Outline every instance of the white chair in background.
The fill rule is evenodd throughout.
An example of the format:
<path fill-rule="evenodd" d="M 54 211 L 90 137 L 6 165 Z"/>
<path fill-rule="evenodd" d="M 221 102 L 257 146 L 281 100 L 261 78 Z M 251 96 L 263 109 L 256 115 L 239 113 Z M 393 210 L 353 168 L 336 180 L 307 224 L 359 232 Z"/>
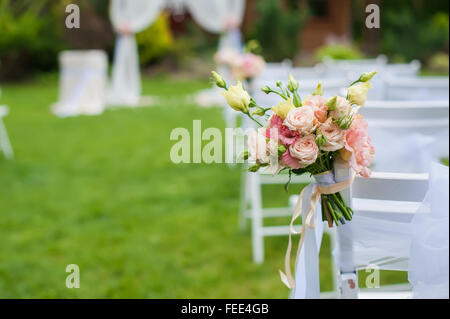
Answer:
<path fill-rule="evenodd" d="M 295 67 L 291 69 L 290 74 L 292 74 L 294 78 L 300 81 L 305 80 L 314 80 L 323 79 L 325 78 L 325 74 L 326 68 L 323 64 L 319 63 L 312 67 Z"/>
<path fill-rule="evenodd" d="M 405 100 L 418 101 L 441 100 L 449 100 L 449 77 L 403 77 L 387 75 L 383 80 L 385 81 L 385 100 Z"/>
<path fill-rule="evenodd" d="M 383 72 L 392 76 L 403 77 L 413 77 L 418 76 L 421 66 L 421 62 L 417 60 L 414 60 L 408 63 L 400 63 L 386 64 L 384 68 Z"/>
<path fill-rule="evenodd" d="M 374 59 L 343 60 L 336 60 L 328 59 L 324 60 L 323 64 L 325 67 L 325 73 L 327 77 L 347 77 L 349 72 L 354 72 L 359 75 L 363 72 L 369 72 L 375 70 L 379 70 L 383 68 L 387 63 L 387 56 L 381 55 Z"/>
<path fill-rule="evenodd" d="M 4 156 L 8 159 L 12 159 L 14 157 L 14 153 L 8 136 L 6 128 L 3 122 L 3 117 L 4 117 L 9 113 L 9 109 L 5 106 L 0 106 L 0 148 L 3 152 Z"/>
<path fill-rule="evenodd" d="M 270 218 L 290 216 L 292 211 L 288 201 L 284 207 L 264 208 L 262 190 L 264 185 L 279 185 L 279 193 L 284 192 L 283 186 L 287 183 L 289 179 L 287 174 L 282 174 L 273 176 L 269 173 L 261 172 L 255 173 L 247 172 L 243 172 L 241 187 L 241 200 L 239 216 L 239 221 L 241 230 L 246 229 L 246 220 L 251 219 L 252 249 L 253 262 L 260 264 L 264 261 L 264 237 L 277 236 L 287 236 L 289 233 L 289 226 L 264 226 L 264 219 Z M 296 176 L 292 175 L 291 184 L 309 184 L 312 180 L 307 176 Z"/>
<path fill-rule="evenodd" d="M 107 75 L 107 57 L 105 51 L 95 50 L 89 50 L 87 51 L 65 51 L 61 53 L 59 58 L 61 71 L 60 76 L 59 100 L 52 108 L 55 114 L 62 117 L 79 115 L 83 114 L 88 115 L 95 115 L 100 114 L 104 111 L 105 106 Z"/>
<path fill-rule="evenodd" d="M 449 139 L 448 135 L 449 129 L 449 100 L 442 101 L 428 101 L 424 102 L 410 101 L 368 101 L 365 107 L 361 108 L 359 112 L 363 114 L 369 125 L 369 130 L 376 153 L 375 161 L 373 167 L 377 171 L 383 171 L 416 173 L 427 172 L 431 161 L 439 161 L 442 157 L 449 156 Z"/>

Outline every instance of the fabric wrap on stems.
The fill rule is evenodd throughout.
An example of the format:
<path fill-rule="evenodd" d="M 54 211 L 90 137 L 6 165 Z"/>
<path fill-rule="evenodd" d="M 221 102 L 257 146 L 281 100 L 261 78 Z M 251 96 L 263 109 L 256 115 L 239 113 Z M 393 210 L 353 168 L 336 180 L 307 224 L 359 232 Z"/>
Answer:
<path fill-rule="evenodd" d="M 302 248 L 307 236 L 307 228 L 314 229 L 316 225 L 316 209 L 322 194 L 324 195 L 337 193 L 350 187 L 354 180 L 355 176 L 354 172 L 349 179 L 340 182 L 336 182 L 334 174 L 331 170 L 314 176 L 316 183 L 313 183 L 303 189 L 298 198 L 290 224 L 289 239 L 288 245 L 285 257 L 285 272 L 279 271 L 281 280 L 287 287 L 291 289 L 295 287 L 295 282 L 292 275 L 291 266 L 292 234 L 301 234 L 298 245 L 295 264 L 297 264 Z M 294 223 L 302 213 L 303 211 L 303 220 L 301 230 L 297 232 L 294 228 Z M 306 207 L 306 210 L 303 206 L 303 198 L 305 192 L 311 192 L 309 203 Z M 311 234 L 314 236 L 314 242 L 316 238 L 315 234 Z M 318 243 L 310 243 L 316 245 Z M 321 246 L 319 242 L 317 246 Z M 317 262 L 317 269 L 318 267 L 318 260 Z"/>

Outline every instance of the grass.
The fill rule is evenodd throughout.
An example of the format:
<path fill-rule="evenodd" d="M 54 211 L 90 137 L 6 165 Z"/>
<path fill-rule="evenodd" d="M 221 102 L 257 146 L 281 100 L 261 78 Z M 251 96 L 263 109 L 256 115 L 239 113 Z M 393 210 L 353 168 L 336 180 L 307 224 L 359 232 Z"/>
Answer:
<path fill-rule="evenodd" d="M 5 120 L 16 154 L 16 160 L 7 161 L 0 155 L 0 286 L 0 298 L 286 298 L 289 292 L 279 281 L 278 270 L 282 266 L 287 237 L 266 239 L 266 261 L 262 266 L 251 263 L 251 233 L 238 232 L 237 212 L 239 204 L 240 169 L 218 164 L 172 164 L 168 153 L 174 142 L 169 140 L 171 129 L 186 126 L 191 132 L 193 119 L 202 119 L 202 127 L 224 127 L 220 108 L 206 109 L 183 103 L 183 97 L 208 86 L 208 82 L 171 80 L 166 78 L 144 79 L 143 93 L 159 96 L 169 102 L 147 108 L 108 110 L 102 116 L 58 119 L 49 112 L 49 105 L 57 99 L 57 79 L 51 75 L 29 83 L 3 86 L 1 104 L 8 104 L 12 112 Z M 323 290 L 331 290 L 330 258 L 329 245 L 325 239 L 321 260 L 321 285 Z M 67 264 L 76 264 L 80 266 L 81 289 L 68 289 L 65 285 Z M 270 205 L 287 204 L 287 196 L 281 186 L 265 190 Z M 381 277 L 389 281 L 406 279 L 394 273 Z M 298 193 L 299 186 L 290 189 Z"/>

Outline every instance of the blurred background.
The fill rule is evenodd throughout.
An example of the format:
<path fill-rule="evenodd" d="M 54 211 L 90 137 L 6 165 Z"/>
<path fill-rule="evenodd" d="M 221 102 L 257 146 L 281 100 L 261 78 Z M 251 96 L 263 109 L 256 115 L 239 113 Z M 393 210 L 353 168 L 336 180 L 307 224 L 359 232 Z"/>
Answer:
<path fill-rule="evenodd" d="M 170 132 L 177 127 L 185 127 L 192 132 L 192 119 L 201 119 L 203 127 L 225 128 L 221 106 L 200 107 L 193 96 L 198 92 L 210 88 L 210 71 L 215 68 L 214 56 L 219 45 L 220 35 L 206 32 L 187 11 L 175 6 L 162 11 L 151 25 L 136 34 L 142 80 L 142 94 L 152 98 L 151 107 L 110 108 L 100 116 L 56 117 L 49 109 L 59 98 L 60 73 L 59 54 L 66 50 L 103 50 L 107 55 L 108 66 L 112 64 L 116 37 L 109 15 L 110 0 L 36 0 L 0 0 L 0 105 L 8 106 L 9 114 L 3 118 L 14 153 L 14 159 L 8 160 L 0 154 L 0 298 L 286 298 L 289 291 L 279 282 L 278 269 L 282 266 L 287 237 L 272 237 L 266 240 L 264 264 L 252 263 L 251 232 L 238 229 L 238 214 L 240 199 L 241 168 L 218 164 L 173 164 L 168 156 L 174 142 L 169 140 Z M 261 54 L 268 63 L 288 62 L 297 67 L 309 67 L 331 60 L 351 60 L 372 59 L 384 55 L 389 63 L 420 62 L 419 76 L 449 76 L 449 1 L 399 0 L 395 1 L 317 0 L 247 0 L 241 30 L 244 41 L 257 40 Z M 267 206 L 286 205 L 290 194 L 298 194 L 301 186 L 292 185 L 287 194 L 281 185 L 271 185 L 262 189 Z M 321 289 L 330 291 L 333 287 L 329 242 L 326 236 L 321 259 Z M 365 7 L 371 3 L 378 4 L 381 10 L 381 29 L 367 29 Z M 78 264 L 81 272 L 81 289 L 67 289 L 65 267 L 69 264 Z M 67 29 L 64 24 L 68 13 L 64 10 L 72 2 L 80 7 L 80 28 Z M 407 274 L 386 271 L 381 277 L 382 284 L 406 282 Z M 276 218 L 270 222 L 287 224 L 287 218 Z M 360 277 L 363 282 L 366 274 L 361 272 Z"/>

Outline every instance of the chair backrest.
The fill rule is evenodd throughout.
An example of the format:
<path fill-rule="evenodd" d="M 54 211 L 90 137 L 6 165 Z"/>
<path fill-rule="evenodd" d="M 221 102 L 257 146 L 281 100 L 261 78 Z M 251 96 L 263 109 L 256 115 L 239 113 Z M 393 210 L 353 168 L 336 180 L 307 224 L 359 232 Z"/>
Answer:
<path fill-rule="evenodd" d="M 449 100 L 437 100 L 435 101 L 368 101 L 364 107 L 358 111 L 364 116 L 369 123 L 371 128 L 391 128 L 394 130 L 405 130 L 410 133 L 414 127 L 414 133 L 426 133 L 444 127 L 448 127 L 449 123 Z"/>
<path fill-rule="evenodd" d="M 373 166 L 375 170 L 387 170 L 398 172 L 428 172 L 430 160 L 438 160 L 444 156 L 448 156 L 449 107 L 449 101 L 441 101 L 416 102 L 404 101 L 369 101 L 366 106 L 360 109 L 360 113 L 363 114 L 369 124 L 369 131 L 376 154 Z"/>
<path fill-rule="evenodd" d="M 386 73 L 392 76 L 403 77 L 412 77 L 417 76 L 419 71 L 421 67 L 421 63 L 417 60 L 414 60 L 409 63 L 403 63 L 387 64 L 384 68 L 385 73 Z"/>
<path fill-rule="evenodd" d="M 400 77 L 387 75 L 384 79 L 385 83 L 385 100 L 418 100 L 422 101 L 433 100 L 449 100 L 449 77 Z"/>
<path fill-rule="evenodd" d="M 300 81 L 305 80 L 314 80 L 323 79 L 325 76 L 326 67 L 322 64 L 318 64 L 313 67 L 293 67 L 290 73 L 294 76 L 294 78 Z"/>

